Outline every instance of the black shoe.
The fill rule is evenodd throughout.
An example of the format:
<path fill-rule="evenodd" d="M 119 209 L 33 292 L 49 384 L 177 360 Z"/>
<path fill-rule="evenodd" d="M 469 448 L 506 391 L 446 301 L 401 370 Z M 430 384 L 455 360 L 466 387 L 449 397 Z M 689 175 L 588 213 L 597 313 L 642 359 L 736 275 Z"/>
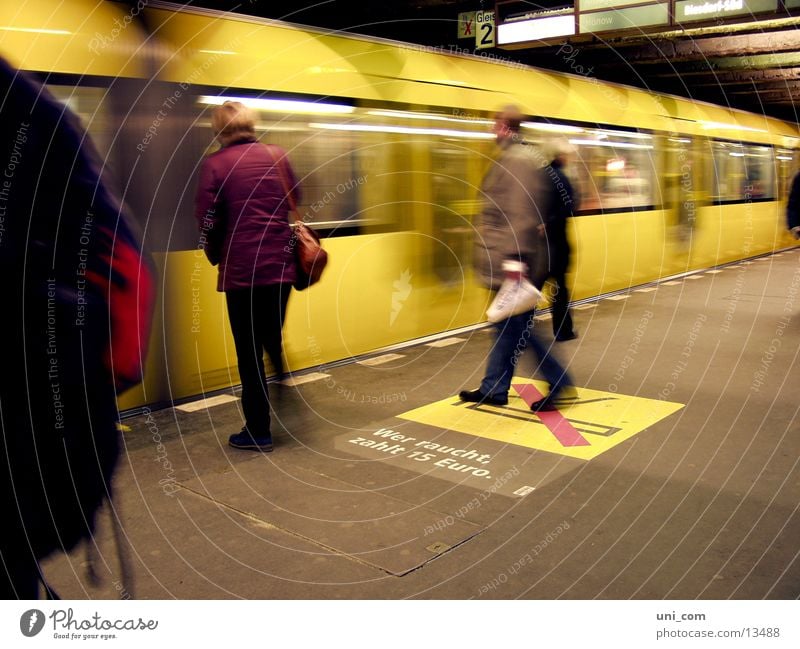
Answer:
<path fill-rule="evenodd" d="M 575 332 L 571 332 L 566 334 L 560 334 L 555 336 L 555 341 L 559 342 L 563 342 L 573 340 L 577 338 L 577 334 Z"/>
<path fill-rule="evenodd" d="M 549 411 L 553 411 L 558 409 L 550 395 L 547 395 L 546 397 L 531 404 L 530 409 L 534 412 Z"/>
<path fill-rule="evenodd" d="M 555 402 L 562 401 L 571 397 L 573 398 L 576 393 L 575 389 L 571 386 L 565 386 L 550 392 L 547 396 L 531 404 L 530 408 L 533 412 L 548 411 L 554 411 L 559 409 L 559 405 L 565 406 L 570 404 L 564 403 L 559 404 Z"/>
<path fill-rule="evenodd" d="M 502 396 L 485 395 L 479 390 L 474 390 L 470 391 L 464 390 L 459 393 L 459 398 L 463 401 L 467 402 L 484 403 L 489 405 L 504 406 L 509 402 L 507 396 Z"/>
<path fill-rule="evenodd" d="M 265 452 L 269 452 L 273 451 L 273 446 L 272 439 L 270 435 L 254 437 L 244 428 L 242 431 L 229 437 L 229 445 L 234 448 L 248 450 L 252 450 Z"/>

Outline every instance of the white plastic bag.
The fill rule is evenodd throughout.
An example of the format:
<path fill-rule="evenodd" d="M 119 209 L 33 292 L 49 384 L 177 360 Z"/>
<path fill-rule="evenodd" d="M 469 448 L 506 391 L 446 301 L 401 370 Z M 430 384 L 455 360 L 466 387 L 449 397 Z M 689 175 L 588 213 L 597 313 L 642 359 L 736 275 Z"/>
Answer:
<path fill-rule="evenodd" d="M 525 267 L 521 262 L 505 261 L 502 266 L 506 276 L 495 298 L 486 313 L 489 322 L 496 323 L 522 313 L 532 310 L 541 299 L 543 294 L 527 279 L 524 273 Z"/>

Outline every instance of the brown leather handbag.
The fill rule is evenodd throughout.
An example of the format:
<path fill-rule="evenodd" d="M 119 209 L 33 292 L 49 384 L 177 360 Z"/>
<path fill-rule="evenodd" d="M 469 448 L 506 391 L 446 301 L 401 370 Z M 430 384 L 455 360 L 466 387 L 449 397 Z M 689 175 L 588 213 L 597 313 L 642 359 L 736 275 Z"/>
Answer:
<path fill-rule="evenodd" d="M 295 218 L 292 239 L 290 243 L 294 248 L 296 263 L 296 279 L 293 287 L 298 290 L 303 290 L 318 282 L 328 261 L 328 254 L 321 246 L 320 239 L 317 233 L 300 219 Z"/>
<path fill-rule="evenodd" d="M 318 282 L 328 261 L 328 253 L 322 248 L 319 235 L 299 217 L 293 195 L 290 190 L 289 185 L 281 159 L 276 162 L 283 187 L 294 220 L 292 237 L 289 245 L 294 251 L 296 266 L 296 277 L 293 287 L 300 292 Z"/>

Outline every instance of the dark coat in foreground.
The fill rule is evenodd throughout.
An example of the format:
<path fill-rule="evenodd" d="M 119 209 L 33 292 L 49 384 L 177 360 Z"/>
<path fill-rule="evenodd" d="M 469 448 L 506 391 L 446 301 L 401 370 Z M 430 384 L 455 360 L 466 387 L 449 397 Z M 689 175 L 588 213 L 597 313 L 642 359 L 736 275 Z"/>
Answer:
<path fill-rule="evenodd" d="M 154 298 L 155 275 L 148 259 L 143 257 L 130 220 L 101 175 L 102 161 L 76 117 L 32 80 L 0 60 L 0 271 L 5 279 L 0 333 L 3 343 L 3 367 L 0 373 L 0 516 L 4 522 L 0 541 L 0 588 L 5 596 L 36 596 L 18 588 L 36 574 L 36 561 L 59 549 L 68 550 L 93 531 L 96 510 L 111 490 L 111 478 L 119 451 L 116 393 L 140 381 Z"/>

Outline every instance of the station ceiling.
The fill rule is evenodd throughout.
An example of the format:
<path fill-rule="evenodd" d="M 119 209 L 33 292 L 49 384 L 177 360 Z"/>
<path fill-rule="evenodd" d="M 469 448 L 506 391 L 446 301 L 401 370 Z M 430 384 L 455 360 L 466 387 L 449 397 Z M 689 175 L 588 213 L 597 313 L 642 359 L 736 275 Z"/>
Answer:
<path fill-rule="evenodd" d="M 785 0 L 778 0 L 778 12 L 756 22 L 752 15 L 703 23 L 695 28 L 585 35 L 557 40 L 531 42 L 518 49 L 491 49 L 482 51 L 538 67 L 580 74 L 768 115 L 795 122 L 800 121 L 796 100 L 800 95 L 800 9 L 785 9 Z M 283 20 L 291 22 L 439 47 L 446 51 L 473 51 L 475 42 L 458 38 L 458 13 L 479 10 L 494 11 L 495 2 L 451 0 L 375 0 L 368 2 L 357 0 L 305 0 L 276 3 L 261 1 L 195 0 L 190 4 Z M 538 0 L 518 3 L 539 10 L 572 4 L 572 0 Z"/>

